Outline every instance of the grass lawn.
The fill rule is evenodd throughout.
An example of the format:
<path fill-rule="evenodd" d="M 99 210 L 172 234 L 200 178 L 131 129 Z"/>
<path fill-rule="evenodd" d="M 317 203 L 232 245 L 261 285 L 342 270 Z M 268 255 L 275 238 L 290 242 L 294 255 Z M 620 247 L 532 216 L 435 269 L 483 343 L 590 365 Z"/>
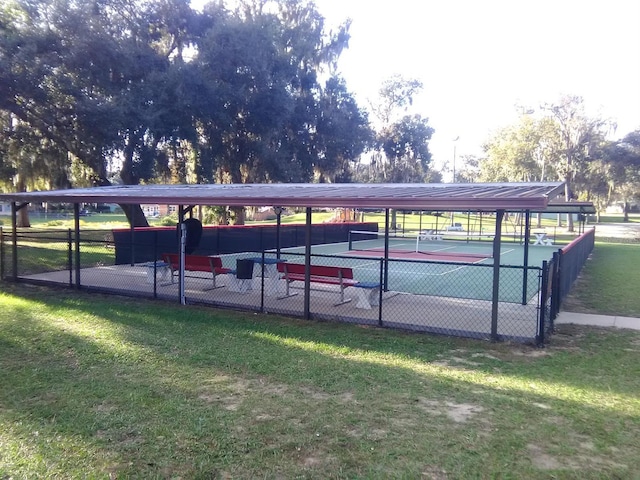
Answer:
<path fill-rule="evenodd" d="M 491 343 L 225 311 L 10 284 L 4 284 L 0 299 L 0 478 L 247 478 L 296 478 L 571 479 L 638 478 L 640 468 L 640 332 L 563 326 L 544 351 L 510 343 Z"/>
<path fill-rule="evenodd" d="M 565 303 L 562 308 L 570 311 L 636 317 L 640 317 L 640 244 L 621 244 L 596 242 L 591 258 L 586 264 Z"/>

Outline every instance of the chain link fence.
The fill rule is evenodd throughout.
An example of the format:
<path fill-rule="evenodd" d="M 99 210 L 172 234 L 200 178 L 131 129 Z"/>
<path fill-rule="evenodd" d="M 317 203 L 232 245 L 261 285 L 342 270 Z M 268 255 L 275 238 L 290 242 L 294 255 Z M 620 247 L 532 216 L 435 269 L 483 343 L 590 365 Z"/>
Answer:
<path fill-rule="evenodd" d="M 310 319 L 346 322 L 430 333 L 496 340 L 509 340 L 541 344 L 544 340 L 546 298 L 541 294 L 546 268 L 500 265 L 498 281 L 494 282 L 494 266 L 490 264 L 382 258 L 367 256 L 312 254 L 308 259 L 304 253 L 246 252 L 219 256 L 226 272 L 215 275 L 211 270 L 192 269 L 188 261 L 182 278 L 178 269 L 162 260 L 163 248 L 158 241 L 146 239 L 143 244 L 135 244 L 131 251 L 144 252 L 144 257 L 159 260 L 117 262 L 113 239 L 105 230 L 83 230 L 77 239 L 73 230 L 17 231 L 14 256 L 13 236 L 3 232 L 0 247 L 2 278 L 37 283 L 65 285 L 88 290 L 180 302 L 287 315 Z M 311 271 L 287 270 L 286 265 L 304 266 L 308 260 Z M 249 259 L 251 263 L 250 273 L 239 271 Z"/>

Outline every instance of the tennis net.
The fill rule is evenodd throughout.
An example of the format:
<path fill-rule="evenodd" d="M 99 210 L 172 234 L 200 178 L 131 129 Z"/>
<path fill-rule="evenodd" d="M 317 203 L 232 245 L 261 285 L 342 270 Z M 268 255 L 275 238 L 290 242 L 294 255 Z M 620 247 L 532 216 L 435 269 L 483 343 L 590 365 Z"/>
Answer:
<path fill-rule="evenodd" d="M 398 234 L 388 233 L 388 254 L 397 254 L 401 259 L 404 255 L 415 254 L 427 255 L 431 258 L 445 261 L 449 260 L 456 261 L 470 261 L 481 260 L 492 257 L 491 244 L 471 245 L 467 242 L 448 242 L 442 240 L 442 236 L 431 231 L 423 231 L 410 233 Z M 385 232 L 359 231 L 349 231 L 348 240 L 349 251 L 373 254 L 383 254 L 385 250 Z"/>
<path fill-rule="evenodd" d="M 385 236 L 384 232 L 361 231 L 349 231 L 348 239 L 350 251 L 379 251 L 383 252 L 385 247 Z M 390 233 L 388 236 L 389 248 L 389 252 L 401 253 L 412 252 L 420 252 L 420 236 L 417 234 L 394 234 Z"/>

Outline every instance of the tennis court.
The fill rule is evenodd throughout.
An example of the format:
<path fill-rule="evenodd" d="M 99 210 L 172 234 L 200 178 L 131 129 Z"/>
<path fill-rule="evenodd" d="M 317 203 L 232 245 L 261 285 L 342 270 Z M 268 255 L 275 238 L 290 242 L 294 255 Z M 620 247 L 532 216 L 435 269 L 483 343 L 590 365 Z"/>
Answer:
<path fill-rule="evenodd" d="M 360 234 L 358 238 L 352 238 L 347 242 L 311 246 L 311 264 L 340 266 L 352 268 L 356 279 L 363 282 L 380 282 L 384 285 L 386 279 L 387 290 L 396 292 L 470 299 L 491 300 L 493 289 L 493 243 L 489 241 L 471 240 L 420 240 L 414 235 L 390 237 L 388 246 L 389 258 L 388 267 L 384 261 L 384 236 Z M 544 260 L 550 260 L 557 246 L 530 246 L 528 268 L 524 268 L 524 245 L 509 243 L 502 245 L 500 251 L 500 302 L 522 303 L 524 298 L 527 302 L 537 296 L 539 288 L 539 271 Z M 281 248 L 281 258 L 289 262 L 304 263 L 304 247 Z M 242 258 L 243 254 L 223 255 L 223 262 L 231 267 L 237 258 Z M 265 256 L 274 257 L 276 252 L 267 252 Z"/>

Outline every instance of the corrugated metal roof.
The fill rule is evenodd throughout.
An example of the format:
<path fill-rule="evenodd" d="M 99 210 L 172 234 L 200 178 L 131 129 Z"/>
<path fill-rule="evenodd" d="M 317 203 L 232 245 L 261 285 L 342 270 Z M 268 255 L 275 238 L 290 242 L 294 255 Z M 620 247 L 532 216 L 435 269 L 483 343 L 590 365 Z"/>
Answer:
<path fill-rule="evenodd" d="M 595 214 L 596 210 L 592 202 L 574 202 L 554 201 L 549 203 L 545 209 L 537 210 L 531 210 L 531 213 L 562 213 L 585 214 Z"/>
<path fill-rule="evenodd" d="M 543 209 L 553 199 L 563 192 L 563 184 L 559 182 L 543 182 L 539 183 L 486 183 L 452 184 L 435 183 L 425 184 L 230 184 L 182 185 L 127 185 L 35 192 L 0 194 L 0 201 L 31 202 L 150 204 L 250 206 L 327 207 L 415 209 L 430 210 L 483 210 L 492 211 L 500 209 Z"/>

